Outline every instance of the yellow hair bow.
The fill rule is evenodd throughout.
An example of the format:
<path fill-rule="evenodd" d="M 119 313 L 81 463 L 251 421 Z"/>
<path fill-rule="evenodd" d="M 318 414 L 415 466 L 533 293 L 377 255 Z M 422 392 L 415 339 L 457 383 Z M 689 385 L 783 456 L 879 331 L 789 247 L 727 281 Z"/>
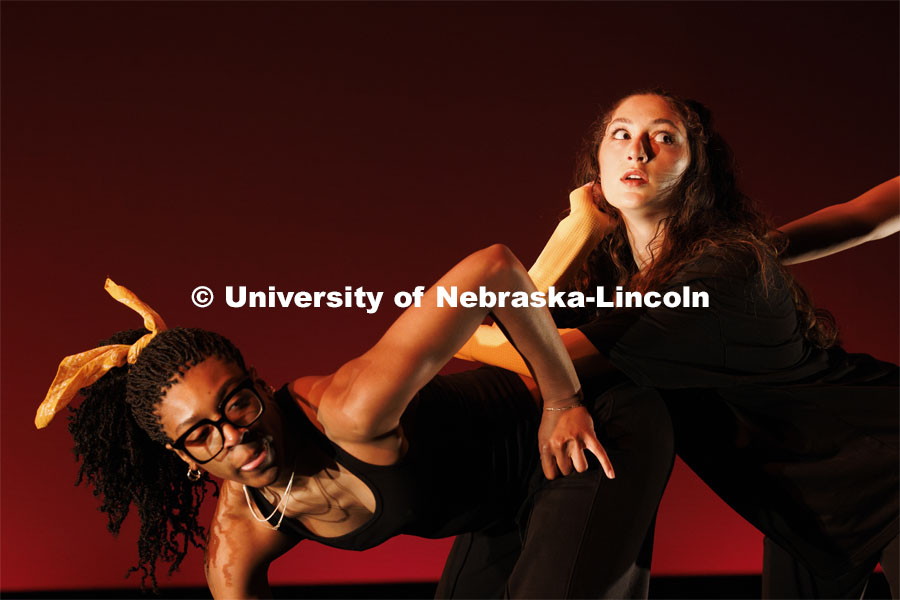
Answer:
<path fill-rule="evenodd" d="M 144 326 L 149 332 L 131 345 L 126 344 L 101 346 L 78 354 L 67 356 L 61 361 L 57 373 L 45 398 L 39 407 L 35 419 L 35 424 L 38 429 L 47 426 L 54 416 L 72 400 L 81 388 L 91 385 L 112 368 L 135 363 L 139 354 L 157 333 L 165 330 L 166 326 L 161 317 L 127 288 L 116 284 L 107 277 L 104 288 L 112 297 L 140 314 L 144 320 Z"/>

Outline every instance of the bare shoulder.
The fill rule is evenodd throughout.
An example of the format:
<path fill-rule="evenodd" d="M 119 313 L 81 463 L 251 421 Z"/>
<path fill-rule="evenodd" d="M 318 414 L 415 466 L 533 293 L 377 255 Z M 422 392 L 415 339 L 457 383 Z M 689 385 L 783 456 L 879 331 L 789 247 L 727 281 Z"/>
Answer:
<path fill-rule="evenodd" d="M 210 531 L 210 538 L 217 537 L 217 547 L 225 546 L 230 550 L 237 546 L 247 547 L 247 557 L 254 555 L 267 555 L 270 548 L 274 546 L 281 546 L 280 542 L 287 536 L 274 530 L 266 523 L 259 521 L 254 517 L 242 485 L 231 481 L 226 481 L 222 484 Z M 210 542 L 210 553 L 214 549 Z"/>
<path fill-rule="evenodd" d="M 205 565 L 208 584 L 215 597 L 243 596 L 247 597 L 259 595 L 267 586 L 267 569 L 272 560 L 285 553 L 296 544 L 296 539 L 283 533 L 273 530 L 265 523 L 260 523 L 252 516 L 241 485 L 227 481 L 222 484 L 217 504 L 208 535 Z"/>
<path fill-rule="evenodd" d="M 322 376 L 320 375 L 312 375 L 310 376 L 302 376 L 292 381 L 289 385 L 289 389 L 294 397 L 305 401 L 314 406 L 318 406 L 318 401 L 321 396 L 323 385 L 327 385 L 333 377 L 333 375 Z"/>
<path fill-rule="evenodd" d="M 293 399 L 303 411 L 312 424 L 334 442 L 344 441 L 354 438 L 359 427 L 358 416 L 350 407 L 348 402 L 354 382 L 364 368 L 365 359 L 357 358 L 344 363 L 334 374 L 322 376 L 307 376 L 296 379 L 288 386 Z"/>
<path fill-rule="evenodd" d="M 387 431 L 372 435 L 358 411 L 353 408 L 357 403 L 351 402 L 354 393 L 359 393 L 359 386 L 352 385 L 366 365 L 367 357 L 361 357 L 347 362 L 333 375 L 301 377 L 293 381 L 289 388 L 294 399 L 303 410 L 310 422 L 333 442 L 358 459 L 371 464 L 384 465 L 394 464 L 405 454 L 408 444 L 399 425 Z"/>

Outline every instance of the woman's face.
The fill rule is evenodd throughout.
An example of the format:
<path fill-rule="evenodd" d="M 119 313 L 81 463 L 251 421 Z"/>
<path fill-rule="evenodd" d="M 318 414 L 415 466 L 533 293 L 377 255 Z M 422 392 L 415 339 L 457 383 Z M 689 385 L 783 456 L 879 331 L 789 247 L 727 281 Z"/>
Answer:
<path fill-rule="evenodd" d="M 177 440 L 196 423 L 205 419 L 216 421 L 222 418 L 221 405 L 230 392 L 250 377 L 254 378 L 252 390 L 266 406 L 261 418 L 246 427 L 237 427 L 222 421 L 223 448 L 212 460 L 200 465 L 182 450 L 175 450 L 184 461 L 193 467 L 198 466 L 214 476 L 255 487 L 263 487 L 276 481 L 283 461 L 284 441 L 280 412 L 270 395 L 255 377 L 255 372 L 249 375 L 234 363 L 214 357 L 210 357 L 192 367 L 168 389 L 157 408 L 164 430 L 170 439 Z"/>
<path fill-rule="evenodd" d="M 664 98 L 654 95 L 636 95 L 627 98 L 616 108 L 604 133 L 598 152 L 602 193 L 608 202 L 632 220 L 641 218 L 656 219 L 669 215 L 668 192 L 690 164 L 690 152 L 684 124 Z"/>

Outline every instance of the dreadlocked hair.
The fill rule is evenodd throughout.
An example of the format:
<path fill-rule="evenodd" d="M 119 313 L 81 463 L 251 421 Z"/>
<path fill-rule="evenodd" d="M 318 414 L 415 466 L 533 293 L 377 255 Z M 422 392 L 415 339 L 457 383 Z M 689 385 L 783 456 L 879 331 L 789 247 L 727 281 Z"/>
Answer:
<path fill-rule="evenodd" d="M 713 127 L 711 112 L 700 102 L 681 98 L 662 89 L 650 89 L 628 94 L 598 118 L 580 156 L 576 177 L 577 186 L 593 182 L 592 192 L 599 209 L 610 216 L 614 226 L 612 233 L 603 240 L 588 258 L 576 284 L 577 289 L 587 290 L 601 282 L 610 282 L 642 292 L 661 288 L 689 263 L 712 249 L 727 257 L 750 256 L 757 267 L 763 285 L 781 278 L 790 288 L 800 327 L 805 338 L 815 346 L 825 348 L 839 343 L 835 319 L 828 311 L 816 309 L 805 292 L 778 258 L 786 246 L 786 240 L 780 236 L 771 236 L 772 223 L 738 187 L 733 153 L 725 140 Z M 679 115 L 686 129 L 691 159 L 688 168 L 665 193 L 672 208 L 671 215 L 661 221 L 649 248 L 651 260 L 646 270 L 640 271 L 633 258 L 624 221 L 616 208 L 607 203 L 600 190 L 599 148 L 615 111 L 626 98 L 644 94 L 659 96 Z"/>
<path fill-rule="evenodd" d="M 141 587 L 145 588 L 149 582 L 153 590 L 157 591 L 156 564 L 160 559 L 170 564 L 169 575 L 176 571 L 187 553 L 189 544 L 199 548 L 204 547 L 205 531 L 198 521 L 200 507 L 211 485 L 214 496 L 218 495 L 218 486 L 204 473 L 200 481 L 192 482 L 186 478 L 186 464 L 174 453 L 163 447 L 169 440 L 162 428 L 156 408 L 168 388 L 192 366 L 210 357 L 218 357 L 246 369 L 241 354 L 231 342 L 218 334 L 198 329 L 175 328 L 158 333 L 141 353 L 135 364 L 113 368 L 92 385 L 82 389 L 83 403 L 69 415 L 68 428 L 74 439 L 76 460 L 81 460 L 76 486 L 85 481 L 92 486 L 94 496 L 102 497 L 100 509 L 108 515 L 107 529 L 114 535 L 118 534 L 132 504 L 136 507 L 140 520 L 138 544 L 138 565 L 129 569 L 126 576 L 139 570 L 142 574 Z M 119 332 L 98 345 L 132 344 L 148 331 L 140 329 Z"/>

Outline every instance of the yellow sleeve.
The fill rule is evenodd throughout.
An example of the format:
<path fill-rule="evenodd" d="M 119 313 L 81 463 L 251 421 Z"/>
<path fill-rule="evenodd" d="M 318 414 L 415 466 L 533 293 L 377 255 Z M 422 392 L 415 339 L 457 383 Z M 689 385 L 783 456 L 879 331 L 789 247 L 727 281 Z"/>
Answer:
<path fill-rule="evenodd" d="M 571 212 L 557 226 L 553 234 L 534 264 L 528 271 L 537 289 L 544 292 L 552 285 L 558 287 L 567 283 L 576 273 L 586 258 L 606 232 L 609 218 L 599 211 L 590 196 L 589 187 L 585 186 L 570 193 Z M 530 375 L 526 363 L 497 326 L 481 325 L 455 356 L 459 358 L 500 367 L 525 375 Z"/>
<path fill-rule="evenodd" d="M 589 254 L 596 246 L 607 230 L 608 217 L 599 211 L 593 201 L 583 188 L 579 188 L 570 195 L 570 214 L 560 221 L 551 237 L 533 265 L 528 272 L 538 290 L 546 292 L 551 284 L 557 288 L 567 283 L 574 276 Z"/>

